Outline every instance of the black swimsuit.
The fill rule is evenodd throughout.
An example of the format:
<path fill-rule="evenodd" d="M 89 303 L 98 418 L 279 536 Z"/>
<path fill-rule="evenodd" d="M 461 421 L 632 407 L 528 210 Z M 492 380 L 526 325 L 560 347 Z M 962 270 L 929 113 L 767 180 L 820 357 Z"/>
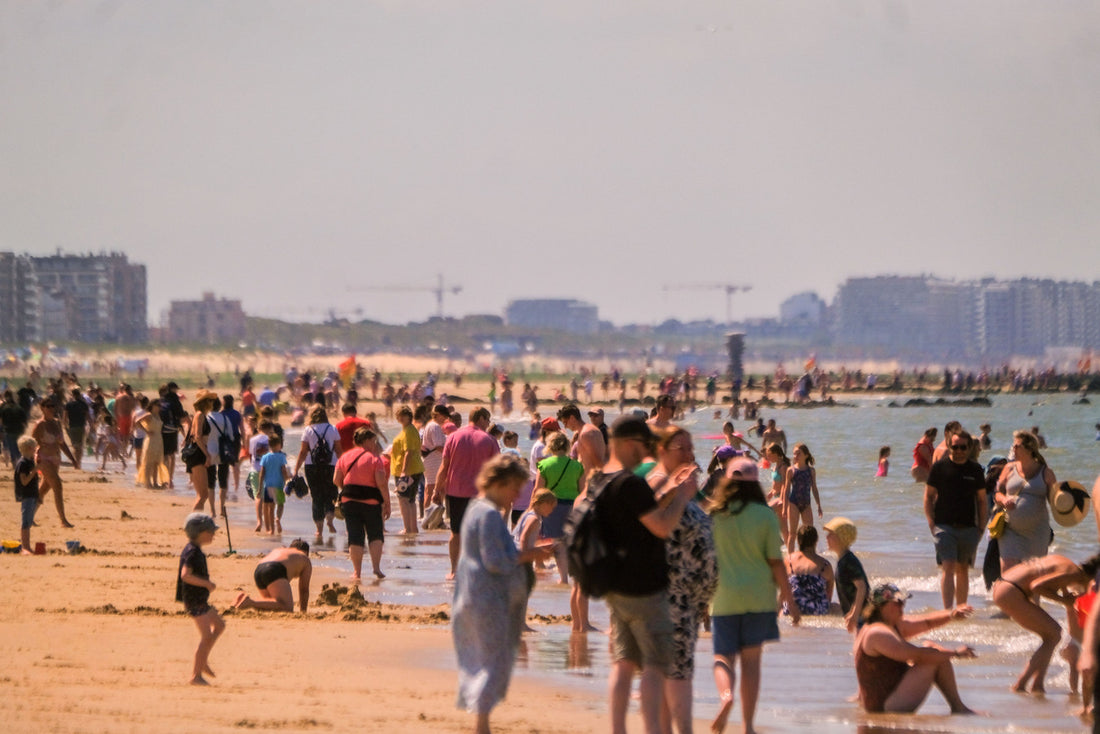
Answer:
<path fill-rule="evenodd" d="M 266 590 L 269 585 L 280 579 L 288 579 L 288 573 L 285 566 L 279 562 L 265 562 L 258 565 L 254 573 L 254 579 L 257 589 Z"/>

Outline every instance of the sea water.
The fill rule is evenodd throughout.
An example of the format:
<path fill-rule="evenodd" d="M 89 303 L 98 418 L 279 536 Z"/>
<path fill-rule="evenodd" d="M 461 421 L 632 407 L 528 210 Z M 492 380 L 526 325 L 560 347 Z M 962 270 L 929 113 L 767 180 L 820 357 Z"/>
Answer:
<path fill-rule="evenodd" d="M 911 614 L 940 608 L 939 578 L 922 505 L 923 487 L 910 479 L 911 449 L 926 428 L 956 419 L 976 436 L 979 423 L 992 423 L 993 446 L 980 457 L 984 465 L 995 454 L 1007 455 L 1014 430 L 1039 425 L 1050 447 L 1042 452 L 1059 480 L 1075 479 L 1090 489 L 1100 469 L 1094 426 L 1100 419 L 1100 410 L 1088 405 L 1073 405 L 1074 395 L 994 395 L 992 407 L 887 407 L 898 396 L 870 395 L 841 398 L 849 407 L 802 409 L 777 407 L 763 411 L 763 418 L 775 418 L 788 437 L 789 447 L 803 441 L 814 456 L 825 521 L 839 514 L 854 520 L 860 534 L 853 548 L 874 584 L 890 580 L 914 593 L 906 611 Z M 805 618 L 799 628 L 781 620 L 782 641 L 765 647 L 758 724 L 773 730 L 872 731 L 876 728 L 917 731 L 988 731 L 1059 732 L 1085 729 L 1075 715 L 1080 702 L 1068 699 L 1068 666 L 1056 653 L 1048 674 L 1045 698 L 1018 694 L 1008 691 L 1039 639 L 998 615 L 977 570 L 972 574 L 970 602 L 977 611 L 971 619 L 949 624 L 920 639 L 974 646 L 978 657 L 955 664 L 962 700 L 984 714 L 974 717 L 950 716 L 942 697 L 933 690 L 918 716 L 865 715 L 848 699 L 857 691 L 849 637 L 839 616 Z M 362 589 L 367 599 L 389 603 L 433 605 L 450 602 L 454 584 L 443 579 L 449 569 L 445 530 L 404 539 L 396 500 L 387 530 L 383 566 L 387 579 L 371 583 L 368 570 Z M 573 637 L 565 625 L 539 626 L 524 638 L 516 674 L 541 676 L 560 685 L 604 689 L 608 668 L 607 637 L 600 633 Z M 230 496 L 235 549 L 244 552 L 263 552 L 299 536 L 313 542 L 309 499 L 288 499 L 281 538 L 254 535 L 254 506 L 243 491 Z M 1052 551 L 1080 561 L 1098 550 L 1097 529 L 1091 516 L 1072 529 L 1056 526 Z M 712 717 L 719 703 L 711 676 L 710 638 L 704 634 L 697 649 L 695 683 L 696 716 Z M 552 573 L 541 577 L 528 606 L 530 614 L 567 615 L 569 594 Z M 679 422 L 694 434 L 697 460 L 704 466 L 718 441 L 698 437 L 720 433 L 724 418 L 714 419 L 713 410 L 701 409 Z M 319 564 L 351 571 L 340 521 L 338 538 L 315 545 Z M 515 416 L 497 421 L 521 436 L 520 450 L 529 451 L 528 420 Z M 890 477 L 875 478 L 879 446 L 892 446 Z M 301 429 L 288 429 L 286 448 L 292 467 L 300 445 Z M 598 601 L 592 601 L 593 623 L 607 627 L 607 609 Z M 1062 609 L 1048 604 L 1049 613 L 1064 622 Z M 453 665 L 453 659 L 423 661 L 430 665 Z M 382 429 L 392 437 L 398 426 L 382 422 Z M 739 726 L 739 704 L 731 718 L 731 726 Z M 734 421 L 739 431 L 748 429 L 749 421 Z"/>

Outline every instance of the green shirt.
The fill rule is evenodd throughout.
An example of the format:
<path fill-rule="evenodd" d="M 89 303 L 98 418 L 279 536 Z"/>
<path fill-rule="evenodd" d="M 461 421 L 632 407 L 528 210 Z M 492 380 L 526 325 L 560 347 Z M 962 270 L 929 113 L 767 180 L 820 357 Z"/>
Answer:
<path fill-rule="evenodd" d="M 718 588 L 711 607 L 712 616 L 767 612 L 775 612 L 777 608 L 777 590 L 768 560 L 782 560 L 779 522 L 773 510 L 763 504 L 749 503 L 738 515 L 725 510 L 713 514 L 713 532 L 719 572 Z"/>
<path fill-rule="evenodd" d="M 546 487 L 550 489 L 559 500 L 572 501 L 579 495 L 579 481 L 583 474 L 583 467 L 580 462 L 565 455 L 553 455 L 538 462 L 537 466 Z"/>

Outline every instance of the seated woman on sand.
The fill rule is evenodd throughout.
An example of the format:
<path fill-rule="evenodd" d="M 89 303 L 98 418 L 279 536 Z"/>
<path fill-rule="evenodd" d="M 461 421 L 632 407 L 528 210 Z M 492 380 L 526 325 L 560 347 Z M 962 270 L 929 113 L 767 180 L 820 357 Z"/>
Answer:
<path fill-rule="evenodd" d="M 973 614 L 973 609 L 966 605 L 909 618 L 904 616 L 904 604 L 909 595 L 891 583 L 875 587 L 864 610 L 866 623 L 855 639 L 854 656 L 860 700 L 866 712 L 913 713 L 921 705 L 933 685 L 942 692 L 953 713 L 966 714 L 973 713 L 961 700 L 951 662 L 953 658 L 974 658 L 973 648 L 964 645 L 951 649 L 929 642 L 919 646 L 908 643 L 908 638 Z"/>

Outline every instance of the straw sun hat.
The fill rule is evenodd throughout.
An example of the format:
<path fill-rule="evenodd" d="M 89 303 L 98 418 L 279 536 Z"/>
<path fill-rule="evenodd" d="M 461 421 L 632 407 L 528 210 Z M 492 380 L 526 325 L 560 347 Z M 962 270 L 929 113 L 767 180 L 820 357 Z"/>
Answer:
<path fill-rule="evenodd" d="M 1051 512 L 1054 520 L 1061 526 L 1070 527 L 1077 525 L 1089 514 L 1091 506 L 1091 499 L 1087 490 L 1080 483 L 1073 481 L 1064 481 L 1058 484 L 1050 502 Z"/>

